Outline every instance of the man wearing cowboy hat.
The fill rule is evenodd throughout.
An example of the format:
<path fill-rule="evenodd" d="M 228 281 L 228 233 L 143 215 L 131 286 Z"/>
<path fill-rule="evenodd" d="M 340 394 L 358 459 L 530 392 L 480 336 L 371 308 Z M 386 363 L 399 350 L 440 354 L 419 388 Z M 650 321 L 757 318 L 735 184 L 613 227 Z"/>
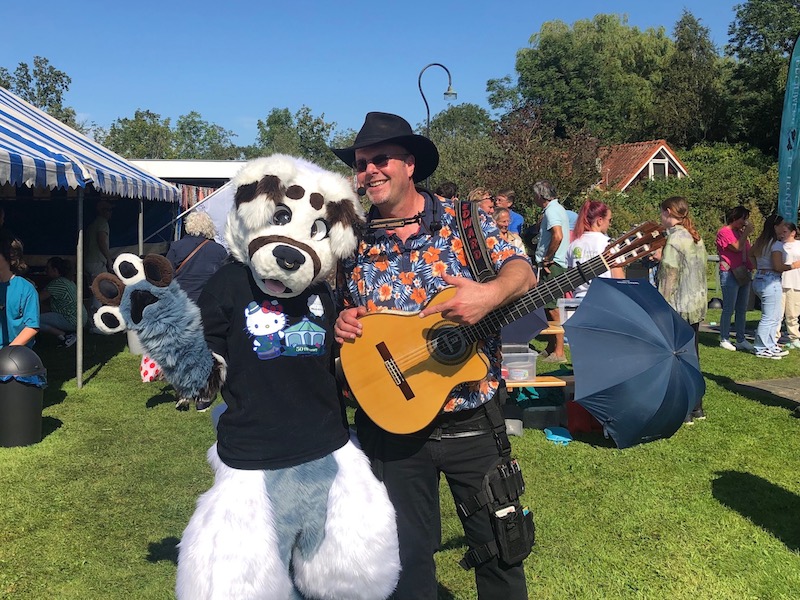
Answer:
<path fill-rule="evenodd" d="M 414 185 L 433 174 L 440 159 L 435 145 L 426 137 L 414 134 L 408 122 L 396 115 L 370 111 L 352 147 L 331 150 L 356 172 L 358 191 L 372 203 L 368 216 L 369 232 L 345 267 L 350 307 L 342 311 L 335 325 L 336 340 L 343 344 L 361 335 L 360 317 L 370 310 L 392 309 L 429 315 L 440 311 L 444 317 L 462 324 L 475 324 L 494 309 L 523 295 L 536 281 L 530 264 L 524 254 L 500 238 L 495 223 L 481 215 L 481 226 L 498 277 L 487 283 L 477 283 L 470 272 L 458 234 L 453 203 Z M 495 398 L 500 378 L 500 339 L 493 334 L 481 342 L 480 347 L 490 358 L 490 372 L 484 380 L 456 386 L 435 421 L 420 432 L 402 436 L 379 429 L 361 409 L 355 414 L 359 437 L 378 475 L 384 481 L 396 510 L 402 569 L 395 599 L 436 599 L 437 587 L 433 555 L 440 543 L 441 534 L 438 480 L 441 472 L 445 474 L 457 505 L 470 501 L 482 492 L 483 479 L 503 462 L 496 441 L 497 419 L 488 415 L 500 413 Z M 463 565 L 475 568 L 479 599 L 525 600 L 527 593 L 522 563 L 508 564 L 499 559 L 489 507 L 484 506 L 461 517 L 470 550 Z M 425 302 L 447 285 L 457 288 L 453 298 L 426 309 Z M 382 227 L 381 218 L 394 220 Z"/>

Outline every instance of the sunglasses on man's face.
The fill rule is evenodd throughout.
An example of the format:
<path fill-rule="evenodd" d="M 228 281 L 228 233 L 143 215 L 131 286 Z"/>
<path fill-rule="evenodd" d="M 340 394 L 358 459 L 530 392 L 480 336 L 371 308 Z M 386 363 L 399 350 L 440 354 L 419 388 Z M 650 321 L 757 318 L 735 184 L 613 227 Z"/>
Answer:
<path fill-rule="evenodd" d="M 408 154 L 382 154 L 374 155 L 371 159 L 359 159 L 355 161 L 354 166 L 355 170 L 360 173 L 366 171 L 367 167 L 370 163 L 374 164 L 377 168 L 383 168 L 387 166 L 390 159 L 403 159 L 410 155 Z"/>

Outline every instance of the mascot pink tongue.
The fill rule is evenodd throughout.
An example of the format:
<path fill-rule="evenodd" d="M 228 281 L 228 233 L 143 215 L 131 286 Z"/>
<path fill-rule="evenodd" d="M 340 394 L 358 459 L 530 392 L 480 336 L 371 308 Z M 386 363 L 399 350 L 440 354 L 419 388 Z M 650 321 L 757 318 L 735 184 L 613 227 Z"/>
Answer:
<path fill-rule="evenodd" d="M 269 292 L 276 294 L 281 294 L 286 292 L 287 290 L 286 286 L 278 280 L 270 279 L 263 279 L 265 286 Z"/>
<path fill-rule="evenodd" d="M 351 440 L 335 377 L 333 326 L 338 313 L 327 281 L 339 260 L 356 251 L 356 230 L 363 222 L 363 211 L 348 179 L 300 159 L 278 154 L 248 162 L 234 178 L 235 200 L 227 219 L 226 240 L 233 259 L 210 278 L 195 307 L 166 275 L 156 281 L 147 278 L 154 269 L 141 268 L 138 276 L 125 278 L 134 270 L 127 264 L 95 291 L 106 303 L 94 322 L 107 333 L 135 328 L 147 352 L 163 366 L 165 376 L 186 402 L 213 400 L 219 385 L 226 407 L 218 419 L 217 442 L 206 454 L 215 476 L 213 487 L 200 497 L 179 546 L 176 592 L 178 600 L 319 598 L 349 600 L 387 599 L 397 584 L 400 566 L 395 514 L 384 485 L 374 477 L 368 459 Z"/>

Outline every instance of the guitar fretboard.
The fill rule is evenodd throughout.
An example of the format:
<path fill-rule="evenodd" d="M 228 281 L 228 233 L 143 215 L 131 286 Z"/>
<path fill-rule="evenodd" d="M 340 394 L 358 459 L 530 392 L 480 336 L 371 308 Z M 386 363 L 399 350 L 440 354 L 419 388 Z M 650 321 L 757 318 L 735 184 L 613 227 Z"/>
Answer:
<path fill-rule="evenodd" d="M 467 325 L 458 327 L 461 336 L 470 344 L 496 333 L 503 327 L 556 299 L 564 297 L 564 295 L 608 270 L 609 266 L 603 255 L 598 255 L 570 270 L 534 287 L 511 304 L 493 310 L 480 321 L 473 325 Z"/>

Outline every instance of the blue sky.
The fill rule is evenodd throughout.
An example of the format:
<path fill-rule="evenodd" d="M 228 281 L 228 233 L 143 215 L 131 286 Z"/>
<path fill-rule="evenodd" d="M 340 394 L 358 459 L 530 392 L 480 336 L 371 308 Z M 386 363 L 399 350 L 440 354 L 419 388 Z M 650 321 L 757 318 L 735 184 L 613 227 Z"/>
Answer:
<path fill-rule="evenodd" d="M 685 7 L 709 27 L 716 46 L 724 47 L 736 0 L 689 0 L 674 2 L 645 2 L 641 0 L 593 0 L 464 2 L 431 0 L 334 2 L 302 0 L 153 1 L 118 2 L 79 0 L 73 4 L 43 0 L 34 3 L 10 2 L 3 10 L 4 31 L 1 65 L 12 71 L 21 60 L 32 64 L 33 55 L 41 55 L 73 79 L 64 102 L 77 110 L 79 117 L 107 127 L 118 117 L 132 117 L 136 108 L 147 109 L 174 120 L 194 109 L 205 119 L 235 132 L 237 144 L 252 144 L 257 134 L 256 123 L 274 108 L 289 108 L 293 113 L 304 105 L 341 129 L 359 129 L 367 111 L 377 110 L 402 114 L 414 126 L 425 121 L 425 107 L 418 89 L 418 73 L 428 64 L 438 62 L 449 67 L 459 102 L 471 102 L 487 108 L 486 81 L 514 74 L 515 56 L 545 21 L 558 19 L 570 23 L 602 13 L 626 14 L 630 24 L 642 28 L 664 26 L 669 34 Z M 422 85 L 433 116 L 448 106 L 442 96 L 447 86 L 446 72 L 433 66 L 423 74 Z"/>

